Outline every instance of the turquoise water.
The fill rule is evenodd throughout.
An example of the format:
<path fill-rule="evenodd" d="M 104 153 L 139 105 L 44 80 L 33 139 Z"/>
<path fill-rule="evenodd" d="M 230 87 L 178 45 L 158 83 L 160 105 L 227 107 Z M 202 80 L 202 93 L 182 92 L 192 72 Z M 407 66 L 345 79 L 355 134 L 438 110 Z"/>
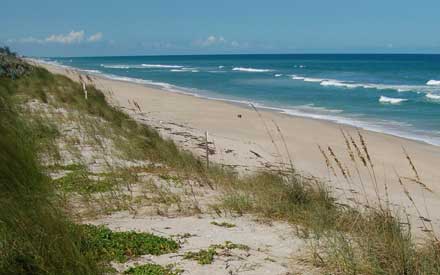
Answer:
<path fill-rule="evenodd" d="M 213 55 L 211 56 L 143 56 L 121 57 L 49 58 L 45 61 L 54 62 L 66 66 L 79 68 L 93 74 L 100 74 L 111 78 L 136 82 L 147 85 L 153 85 L 176 92 L 183 92 L 204 97 L 245 103 L 251 102 L 262 108 L 269 108 L 283 113 L 333 121 L 440 145 L 440 55 Z"/>

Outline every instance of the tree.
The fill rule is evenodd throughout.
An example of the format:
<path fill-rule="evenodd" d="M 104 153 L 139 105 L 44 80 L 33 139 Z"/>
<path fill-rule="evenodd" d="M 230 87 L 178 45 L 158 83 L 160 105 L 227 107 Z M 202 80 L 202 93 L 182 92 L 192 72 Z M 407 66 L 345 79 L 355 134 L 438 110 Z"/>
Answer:
<path fill-rule="evenodd" d="M 3 46 L 5 47 L 0 47 L 0 53 L 7 55 L 17 56 L 16 55 L 16 53 L 11 51 L 9 47 L 7 46 Z"/>

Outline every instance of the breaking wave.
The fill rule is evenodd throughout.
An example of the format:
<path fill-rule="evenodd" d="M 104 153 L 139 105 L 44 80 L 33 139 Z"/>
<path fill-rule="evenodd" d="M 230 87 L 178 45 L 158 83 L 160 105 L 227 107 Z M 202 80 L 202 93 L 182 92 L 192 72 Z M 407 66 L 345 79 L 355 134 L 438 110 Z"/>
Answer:
<path fill-rule="evenodd" d="M 179 65 L 171 65 L 155 64 L 142 64 L 141 66 L 145 68 L 183 68 L 183 66 Z"/>
<path fill-rule="evenodd" d="M 429 80 L 426 84 L 426 85 L 433 86 L 440 86 L 440 80 Z"/>
<path fill-rule="evenodd" d="M 426 96 L 428 99 L 435 100 L 439 100 L 440 102 L 440 95 L 435 94 L 431 93 L 427 93 L 429 94 L 426 94 Z"/>
<path fill-rule="evenodd" d="M 102 72 L 98 70 L 88 69 L 83 69 L 80 71 L 83 71 L 87 73 L 95 74 L 99 74 Z"/>
<path fill-rule="evenodd" d="M 115 69 L 128 69 L 133 67 L 134 66 L 124 65 L 110 65 L 100 64 L 101 67 Z"/>
<path fill-rule="evenodd" d="M 170 72 L 191 72 L 195 73 L 200 71 L 199 70 L 190 68 L 184 68 L 180 69 L 171 69 Z"/>
<path fill-rule="evenodd" d="M 301 80 L 305 82 L 321 82 L 325 80 L 326 79 L 314 78 L 308 77 L 304 77 L 296 75 L 292 75 L 292 79 L 295 80 Z"/>
<path fill-rule="evenodd" d="M 379 102 L 383 103 L 394 104 L 398 104 L 406 101 L 409 99 L 396 98 L 392 98 L 384 96 L 380 96 L 379 101 Z"/>
<path fill-rule="evenodd" d="M 132 69 L 151 68 L 183 68 L 183 66 L 177 65 L 173 65 L 153 64 L 142 64 L 138 65 L 120 64 L 100 64 L 101 67 L 115 69 Z"/>
<path fill-rule="evenodd" d="M 352 89 L 357 88 L 371 89 L 382 90 L 394 90 L 400 92 L 407 92 L 411 91 L 422 92 L 428 93 L 432 88 L 422 85 L 397 85 L 381 84 L 363 83 L 359 83 L 348 81 L 344 81 L 332 79 L 317 78 L 307 77 L 296 75 L 291 75 L 292 80 L 300 80 L 306 82 L 313 82 L 320 83 L 321 86 L 328 87 L 335 87 Z M 434 82 L 430 82 L 432 87 Z M 438 85 L 440 86 L 440 80 Z"/>
<path fill-rule="evenodd" d="M 270 72 L 274 70 L 266 69 L 249 68 L 243 67 L 235 67 L 231 70 L 235 71 L 250 72 Z"/>

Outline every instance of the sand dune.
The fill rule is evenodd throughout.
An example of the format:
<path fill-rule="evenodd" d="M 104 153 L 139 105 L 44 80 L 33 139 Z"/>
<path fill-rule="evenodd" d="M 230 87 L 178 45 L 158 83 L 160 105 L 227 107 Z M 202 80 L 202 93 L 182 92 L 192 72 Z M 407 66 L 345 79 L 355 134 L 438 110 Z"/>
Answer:
<path fill-rule="evenodd" d="M 334 195 L 341 199 L 361 198 L 363 193 L 357 174 L 353 174 L 350 185 L 345 181 L 342 175 L 335 177 L 326 165 L 318 145 L 326 150 L 330 146 L 340 161 L 348 168 L 355 168 L 349 157 L 341 130 L 349 134 L 354 138 L 358 138 L 358 129 L 351 127 L 318 120 L 289 116 L 265 110 L 256 111 L 248 106 L 198 98 L 193 96 L 169 92 L 137 84 L 111 80 L 94 76 L 95 84 L 107 93 L 109 100 L 124 109 L 138 120 L 154 127 L 163 135 L 171 138 L 184 147 L 202 156 L 206 153 L 200 144 L 204 141 L 205 130 L 209 132 L 212 152 L 210 159 L 216 162 L 237 167 L 243 172 L 260 168 L 279 169 L 289 167 L 289 154 L 296 169 L 305 175 L 317 177 L 328 182 L 333 187 Z M 422 180 L 433 192 L 427 192 L 423 195 L 419 185 L 409 182 L 405 185 L 420 209 L 425 209 L 425 203 L 429 212 L 434 213 L 440 210 L 440 186 L 438 182 L 440 178 L 440 170 L 438 166 L 440 158 L 440 147 L 371 131 L 359 130 L 367 143 L 375 170 L 375 176 L 379 184 L 376 191 L 370 174 L 364 169 L 360 169 L 369 202 L 376 202 L 376 192 L 385 197 L 384 183 L 387 184 L 391 202 L 396 208 L 406 207 L 416 225 L 420 224 L 416 213 L 398 181 L 398 177 L 414 177 L 404 153 L 404 149 L 411 157 Z M 70 73 L 65 69 L 45 64 L 40 64 L 53 72 L 66 75 L 73 78 L 77 78 L 76 74 Z M 440 223 L 439 219 L 432 219 L 437 228 Z M 430 216 L 422 210 L 422 216 Z M 134 103 L 139 106 L 141 113 Z"/>

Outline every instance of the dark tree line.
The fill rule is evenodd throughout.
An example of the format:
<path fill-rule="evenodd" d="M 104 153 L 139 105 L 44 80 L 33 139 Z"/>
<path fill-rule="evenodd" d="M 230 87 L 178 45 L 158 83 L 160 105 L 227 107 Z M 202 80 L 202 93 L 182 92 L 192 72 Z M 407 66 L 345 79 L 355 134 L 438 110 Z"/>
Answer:
<path fill-rule="evenodd" d="M 0 47 L 0 54 L 15 56 L 16 56 L 16 53 L 10 50 L 11 49 L 7 46 L 3 46 L 5 47 Z"/>
<path fill-rule="evenodd" d="M 0 77 L 7 77 L 13 79 L 15 79 L 27 74 L 32 70 L 32 67 L 23 60 L 17 57 L 16 53 L 11 51 L 9 47 L 5 46 L 6 47 L 0 47 Z"/>

